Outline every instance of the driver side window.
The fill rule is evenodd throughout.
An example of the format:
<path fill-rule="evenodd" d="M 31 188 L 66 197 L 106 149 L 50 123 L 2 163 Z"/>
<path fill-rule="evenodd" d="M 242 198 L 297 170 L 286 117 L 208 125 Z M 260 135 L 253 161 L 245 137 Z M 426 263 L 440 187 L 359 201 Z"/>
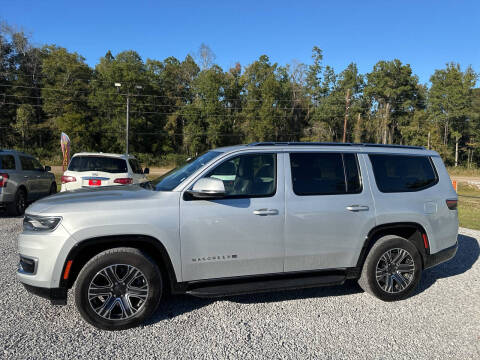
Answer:
<path fill-rule="evenodd" d="M 259 154 L 247 154 L 236 156 L 225 161 L 207 174 L 206 177 L 216 178 L 223 181 L 225 189 L 225 195 L 228 197 L 264 197 L 273 196 L 276 191 L 276 154 L 265 153 Z"/>

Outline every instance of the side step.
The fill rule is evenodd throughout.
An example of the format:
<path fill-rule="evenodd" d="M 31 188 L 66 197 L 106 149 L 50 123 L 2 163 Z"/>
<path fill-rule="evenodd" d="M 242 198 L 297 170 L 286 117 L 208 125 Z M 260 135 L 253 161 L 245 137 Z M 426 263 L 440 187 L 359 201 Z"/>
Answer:
<path fill-rule="evenodd" d="M 198 287 L 186 291 L 187 294 L 198 297 L 209 298 L 257 293 L 274 291 L 290 290 L 304 288 L 310 288 L 324 286 L 340 285 L 344 283 L 347 278 L 344 274 L 330 274 L 328 275 L 321 275 L 292 278 L 279 278 L 277 277 L 273 279 L 263 278 L 260 280 L 254 280 L 248 281 L 244 278 L 242 282 L 231 283 L 206 284 L 203 286 L 196 284 Z"/>

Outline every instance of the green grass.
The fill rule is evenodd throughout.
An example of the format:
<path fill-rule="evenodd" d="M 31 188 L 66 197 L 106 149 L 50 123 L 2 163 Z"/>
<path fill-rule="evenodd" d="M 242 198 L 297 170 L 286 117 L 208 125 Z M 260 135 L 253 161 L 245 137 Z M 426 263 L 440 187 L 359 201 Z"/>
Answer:
<path fill-rule="evenodd" d="M 472 229 L 480 230 L 480 189 L 462 182 L 458 184 L 458 190 L 459 200 L 458 209 L 460 226 Z"/>
<path fill-rule="evenodd" d="M 448 173 L 449 171 L 450 176 L 461 176 L 476 177 L 480 177 L 480 168 L 468 168 L 459 166 L 457 167 L 447 167 Z"/>

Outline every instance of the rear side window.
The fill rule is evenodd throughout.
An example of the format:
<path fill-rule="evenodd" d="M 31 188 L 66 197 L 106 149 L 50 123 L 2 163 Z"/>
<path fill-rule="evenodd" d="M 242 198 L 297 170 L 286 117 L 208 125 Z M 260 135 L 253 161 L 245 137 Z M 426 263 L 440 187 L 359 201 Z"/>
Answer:
<path fill-rule="evenodd" d="M 290 153 L 290 158 L 293 188 L 294 193 L 298 195 L 322 195 L 345 194 L 360 193 L 362 189 L 357 159 L 355 154 L 327 153 Z"/>
<path fill-rule="evenodd" d="M 93 156 L 76 156 L 72 158 L 72 159 L 67 170 L 79 172 L 92 171 L 98 171 L 112 173 L 124 173 L 128 172 L 127 167 L 126 161 L 124 159 L 107 157 Z"/>
<path fill-rule="evenodd" d="M 20 155 L 20 159 L 22 170 L 27 171 L 31 171 L 35 170 L 35 167 L 32 158 L 21 156 Z"/>
<path fill-rule="evenodd" d="M 15 170 L 15 161 L 13 156 L 11 155 L 0 155 L 0 170 Z"/>
<path fill-rule="evenodd" d="M 422 190 L 435 185 L 438 181 L 437 175 L 430 158 L 425 156 L 386 155 L 374 154 L 370 154 L 369 157 L 372 164 L 374 174 L 377 185 L 380 191 L 385 193 L 402 192 L 410 192 Z"/>

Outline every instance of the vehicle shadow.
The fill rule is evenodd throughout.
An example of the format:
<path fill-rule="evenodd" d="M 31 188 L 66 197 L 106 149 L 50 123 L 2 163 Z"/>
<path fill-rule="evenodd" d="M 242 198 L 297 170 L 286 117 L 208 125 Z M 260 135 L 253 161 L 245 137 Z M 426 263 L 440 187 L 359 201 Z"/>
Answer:
<path fill-rule="evenodd" d="M 0 219 L 5 218 L 16 218 L 20 219 L 24 217 L 24 215 L 16 216 L 15 216 L 8 214 L 6 210 L 4 209 L 0 209 Z"/>
<path fill-rule="evenodd" d="M 458 249 L 454 258 L 446 262 L 424 271 L 422 275 L 422 278 L 417 289 L 414 294 L 415 295 L 424 291 L 434 284 L 439 279 L 446 278 L 462 274 L 471 269 L 480 256 L 480 247 L 477 239 L 466 235 L 459 234 L 458 239 Z"/>
<path fill-rule="evenodd" d="M 165 298 L 154 315 L 145 325 L 150 325 L 168 319 L 174 318 L 209 305 L 217 301 L 224 300 L 234 302 L 240 304 L 255 304 L 277 302 L 281 302 L 285 301 L 324 297 L 348 295 L 359 293 L 363 291 L 356 282 L 350 280 L 341 286 L 333 286 L 303 289 L 263 293 L 246 295 L 225 297 L 217 299 L 213 298 L 209 299 L 197 298 L 192 296 L 184 295 L 169 296 Z"/>
<path fill-rule="evenodd" d="M 458 238 L 459 246 L 456 256 L 447 262 L 430 269 L 424 271 L 419 285 L 413 296 L 423 292 L 431 286 L 439 279 L 446 278 L 459 275 L 471 269 L 480 256 L 480 248 L 478 242 L 475 238 L 460 234 Z M 241 304 L 255 304 L 275 302 L 279 302 L 312 298 L 326 298 L 332 296 L 340 296 L 356 294 L 363 291 L 355 280 L 350 280 L 341 286 L 335 286 L 304 289 L 238 296 L 226 297 L 221 299 Z M 209 305 L 217 301 L 219 299 L 206 299 L 198 298 L 186 295 L 180 295 L 176 296 L 169 296 L 164 299 L 155 315 L 144 325 L 150 325 L 165 320 L 174 318 Z"/>

